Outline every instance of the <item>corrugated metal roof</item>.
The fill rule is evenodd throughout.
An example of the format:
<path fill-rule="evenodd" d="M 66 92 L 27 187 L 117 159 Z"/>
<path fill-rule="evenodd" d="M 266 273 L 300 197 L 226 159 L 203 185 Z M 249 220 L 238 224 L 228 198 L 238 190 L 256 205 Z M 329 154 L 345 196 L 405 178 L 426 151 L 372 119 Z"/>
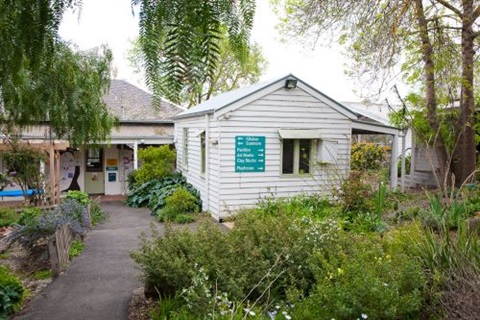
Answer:
<path fill-rule="evenodd" d="M 110 86 L 109 92 L 102 98 L 113 114 L 119 118 L 120 120 L 141 122 L 146 121 L 154 121 L 170 119 L 177 114 L 185 110 L 174 104 L 167 101 L 162 101 L 159 108 L 154 108 L 152 104 L 152 95 L 136 86 L 124 80 L 112 80 Z"/>
<path fill-rule="evenodd" d="M 174 119 L 179 118 L 185 118 L 202 114 L 213 113 L 222 109 L 253 94 L 279 82 L 283 82 L 287 79 L 295 79 L 302 85 L 309 88 L 325 101 L 328 101 L 332 105 L 336 106 L 337 110 L 344 110 L 344 113 L 354 121 L 361 123 L 367 121 L 388 128 L 393 128 L 388 121 L 388 116 L 377 114 L 366 109 L 363 103 L 341 103 L 324 94 L 292 74 L 289 74 L 284 76 L 259 83 L 227 92 L 214 97 L 179 114 L 173 117 Z"/>
<path fill-rule="evenodd" d="M 346 106 L 358 114 L 358 120 L 371 121 L 377 122 L 387 126 L 391 126 L 388 115 L 392 111 L 387 104 L 374 103 L 360 102 L 341 102 Z M 399 106 L 396 105 L 392 106 L 395 110 L 401 107 Z"/>
<path fill-rule="evenodd" d="M 267 87 L 272 84 L 285 79 L 289 77 L 293 77 L 292 75 L 283 76 L 283 77 L 257 83 L 252 85 L 240 88 L 227 92 L 218 95 L 210 99 L 205 101 L 198 105 L 186 110 L 178 115 L 178 117 L 182 117 L 192 115 L 200 114 L 211 113 L 229 105 L 246 97 L 262 89 Z"/>

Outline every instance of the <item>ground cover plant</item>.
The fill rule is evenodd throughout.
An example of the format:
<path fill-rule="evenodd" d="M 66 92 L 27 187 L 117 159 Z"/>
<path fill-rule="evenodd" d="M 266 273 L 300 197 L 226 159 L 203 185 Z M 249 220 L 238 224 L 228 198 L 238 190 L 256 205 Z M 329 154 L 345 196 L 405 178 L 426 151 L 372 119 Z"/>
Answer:
<path fill-rule="evenodd" d="M 30 293 L 27 298 L 31 298 L 51 282 L 52 276 L 48 247 L 48 241 L 57 228 L 68 224 L 74 233 L 75 239 L 72 243 L 69 253 L 70 260 L 80 255 L 85 247 L 82 237 L 88 229 L 104 220 L 106 216 L 97 199 L 90 199 L 86 193 L 77 191 L 69 193 L 55 209 L 42 209 L 38 207 L 25 207 L 17 210 L 15 223 L 9 224 L 9 230 L 3 238 L 0 237 L 0 269 L 7 265 L 13 274 L 19 277 Z M 90 215 L 86 209 L 90 207 Z M 2 316 L 0 311 L 0 320 Z"/>
<path fill-rule="evenodd" d="M 456 202 L 444 199 L 438 205 L 432 192 L 418 198 L 422 205 L 412 214 L 408 213 L 408 207 L 401 205 L 417 197 L 389 190 L 380 183 L 376 188 L 359 178 L 340 188 L 343 195 L 335 200 L 328 200 L 315 196 L 297 196 L 290 199 L 265 198 L 254 208 L 240 213 L 235 219 L 235 228 L 228 232 L 221 231 L 217 225 L 205 221 L 195 230 L 181 230 L 167 226 L 164 236 L 143 237 L 141 249 L 131 255 L 142 272 L 147 294 L 154 296 L 160 294 L 158 307 L 152 315 L 153 319 L 246 319 L 390 319 L 451 318 L 474 319 L 480 312 L 476 303 L 480 287 L 480 248 L 478 223 L 474 226 L 470 221 L 478 208 L 478 192 L 458 192 Z M 428 215 L 440 216 L 436 224 L 429 222 Z M 368 198 L 358 202 L 353 196 L 363 194 Z"/>
<path fill-rule="evenodd" d="M 186 217 L 185 214 L 201 211 L 201 203 L 200 194 L 180 173 L 176 173 L 159 179 L 150 180 L 142 184 L 136 183 L 132 186 L 125 202 L 126 205 L 132 207 L 149 207 L 153 215 L 159 217 L 160 221 L 171 220 L 173 221 L 177 215 L 181 215 L 177 222 Z M 186 207 L 178 207 L 173 208 L 171 203 L 170 209 L 166 208 L 168 198 L 173 196 L 174 198 L 183 197 L 176 201 L 171 197 L 170 203 L 176 202 L 178 203 L 185 202 L 190 204 Z"/>
<path fill-rule="evenodd" d="M 26 292 L 20 280 L 14 275 L 4 266 L 0 265 L 0 319 L 6 319 L 10 315 L 17 311 L 21 308 Z"/>

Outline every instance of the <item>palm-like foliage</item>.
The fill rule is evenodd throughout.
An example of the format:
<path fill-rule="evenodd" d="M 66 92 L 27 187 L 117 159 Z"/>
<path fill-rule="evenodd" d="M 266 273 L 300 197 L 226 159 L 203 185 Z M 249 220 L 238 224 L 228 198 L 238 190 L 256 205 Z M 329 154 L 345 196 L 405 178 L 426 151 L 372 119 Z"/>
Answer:
<path fill-rule="evenodd" d="M 208 1 L 174 0 L 169 1 L 159 0 L 132 0 L 132 5 L 140 5 L 140 44 L 144 54 L 147 84 L 157 93 L 170 91 L 169 97 L 178 96 L 184 87 L 184 82 L 201 84 L 214 77 L 214 73 L 217 67 L 220 54 L 218 39 L 222 37 L 222 29 L 227 28 L 227 37 L 238 60 L 245 61 L 248 50 L 249 31 L 252 27 L 255 8 L 255 0 L 214 0 Z"/>

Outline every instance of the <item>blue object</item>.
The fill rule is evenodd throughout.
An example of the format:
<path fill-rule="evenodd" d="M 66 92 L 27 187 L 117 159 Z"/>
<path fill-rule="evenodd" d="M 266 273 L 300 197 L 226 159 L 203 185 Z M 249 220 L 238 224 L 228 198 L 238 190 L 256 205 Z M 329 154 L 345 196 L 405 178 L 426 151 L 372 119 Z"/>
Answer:
<path fill-rule="evenodd" d="M 5 191 L 0 191 L 0 196 L 3 197 L 19 197 L 24 196 L 24 194 L 22 190 L 3 190 Z M 41 193 L 41 191 L 39 190 L 32 189 L 28 189 L 26 193 L 28 195 L 26 196 L 31 196 L 35 194 Z"/>

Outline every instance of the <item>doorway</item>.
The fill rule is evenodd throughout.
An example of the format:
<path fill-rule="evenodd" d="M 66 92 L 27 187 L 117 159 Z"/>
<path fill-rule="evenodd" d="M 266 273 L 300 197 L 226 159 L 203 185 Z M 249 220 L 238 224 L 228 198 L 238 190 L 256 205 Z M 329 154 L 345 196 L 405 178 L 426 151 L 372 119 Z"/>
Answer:
<path fill-rule="evenodd" d="M 96 148 L 92 147 L 86 149 L 85 156 L 85 192 L 91 195 L 100 195 L 105 193 L 105 184 L 104 161 L 104 155 L 103 148 Z"/>

